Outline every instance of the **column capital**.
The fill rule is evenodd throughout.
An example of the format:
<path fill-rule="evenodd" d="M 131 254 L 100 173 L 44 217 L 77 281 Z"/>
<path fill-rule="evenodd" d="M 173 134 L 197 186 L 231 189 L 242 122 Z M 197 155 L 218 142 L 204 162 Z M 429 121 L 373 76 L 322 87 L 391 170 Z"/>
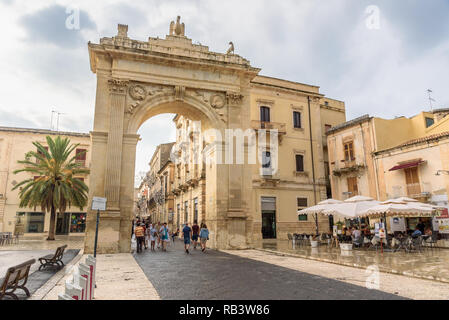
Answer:
<path fill-rule="evenodd" d="M 226 97 L 230 105 L 237 105 L 241 104 L 241 103 L 243 99 L 243 95 L 237 92 L 233 92 L 229 91 L 227 92 L 226 93 Z"/>
<path fill-rule="evenodd" d="M 113 79 L 109 79 L 108 82 L 109 92 L 114 94 L 125 95 L 126 95 L 129 84 L 129 81 L 127 80 Z"/>

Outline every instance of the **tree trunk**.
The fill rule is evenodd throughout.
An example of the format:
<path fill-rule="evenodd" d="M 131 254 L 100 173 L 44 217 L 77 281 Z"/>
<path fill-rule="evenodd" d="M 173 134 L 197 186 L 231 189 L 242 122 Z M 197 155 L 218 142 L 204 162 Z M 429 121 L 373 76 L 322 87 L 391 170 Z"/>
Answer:
<path fill-rule="evenodd" d="M 56 217 L 56 211 L 53 204 L 52 204 L 51 209 L 50 224 L 48 237 L 47 240 L 55 240 L 55 235 Z"/>

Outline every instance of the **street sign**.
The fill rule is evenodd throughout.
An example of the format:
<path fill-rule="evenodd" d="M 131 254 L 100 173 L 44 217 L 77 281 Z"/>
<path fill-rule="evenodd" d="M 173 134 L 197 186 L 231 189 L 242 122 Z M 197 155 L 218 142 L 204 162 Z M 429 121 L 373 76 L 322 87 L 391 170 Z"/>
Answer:
<path fill-rule="evenodd" d="M 97 197 L 93 197 L 92 206 L 92 210 L 95 210 L 106 211 L 106 205 L 107 199 L 105 198 Z"/>

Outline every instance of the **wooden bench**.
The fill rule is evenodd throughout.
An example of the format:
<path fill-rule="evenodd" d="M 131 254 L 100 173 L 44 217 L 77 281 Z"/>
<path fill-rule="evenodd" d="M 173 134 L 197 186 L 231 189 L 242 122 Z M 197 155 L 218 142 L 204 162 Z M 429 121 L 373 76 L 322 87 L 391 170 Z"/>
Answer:
<path fill-rule="evenodd" d="M 37 261 L 33 259 L 13 267 L 11 267 L 7 270 L 6 275 L 0 287 L 0 301 L 5 296 L 11 296 L 13 299 L 18 300 L 17 295 L 13 293 L 18 289 L 22 289 L 26 293 L 27 297 L 31 297 L 29 291 L 25 286 L 27 282 L 31 265 Z"/>
<path fill-rule="evenodd" d="M 39 258 L 39 263 L 40 261 L 41 265 L 39 268 L 39 270 L 47 266 L 54 266 L 63 267 L 64 265 L 63 261 L 62 260 L 64 252 L 64 251 L 67 247 L 67 245 L 63 245 L 65 246 L 58 247 L 56 250 L 55 254 L 46 255 L 46 256 Z"/>

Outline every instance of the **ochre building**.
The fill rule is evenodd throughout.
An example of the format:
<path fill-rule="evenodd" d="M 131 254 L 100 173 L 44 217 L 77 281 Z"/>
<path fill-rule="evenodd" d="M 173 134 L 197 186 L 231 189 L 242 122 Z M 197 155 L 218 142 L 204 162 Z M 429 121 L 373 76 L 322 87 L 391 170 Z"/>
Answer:
<path fill-rule="evenodd" d="M 33 174 L 25 172 L 17 174 L 13 174 L 14 170 L 22 169 L 23 165 L 16 163 L 20 160 L 24 160 L 26 152 L 33 151 L 37 152 L 36 147 L 31 143 L 36 142 L 40 142 L 43 146 L 47 146 L 46 136 L 50 136 L 54 139 L 57 136 L 68 137 L 72 144 L 80 144 L 73 152 L 77 162 L 88 168 L 90 165 L 90 156 L 91 152 L 90 135 L 85 133 L 63 132 L 58 132 L 47 130 L 22 128 L 0 127 L 0 232 L 9 232 L 23 234 L 27 238 L 42 239 L 48 235 L 50 220 L 50 214 L 41 212 L 39 207 L 35 208 L 19 208 L 19 190 L 12 191 L 12 188 L 20 182 L 27 179 L 33 178 Z M 63 214 L 57 213 L 56 230 L 56 235 L 75 235 L 80 236 L 84 235 L 86 222 L 86 217 L 87 207 L 82 210 L 76 207 L 67 208 L 67 212 Z M 89 175 L 82 175 L 76 178 L 82 179 L 89 186 Z"/>

